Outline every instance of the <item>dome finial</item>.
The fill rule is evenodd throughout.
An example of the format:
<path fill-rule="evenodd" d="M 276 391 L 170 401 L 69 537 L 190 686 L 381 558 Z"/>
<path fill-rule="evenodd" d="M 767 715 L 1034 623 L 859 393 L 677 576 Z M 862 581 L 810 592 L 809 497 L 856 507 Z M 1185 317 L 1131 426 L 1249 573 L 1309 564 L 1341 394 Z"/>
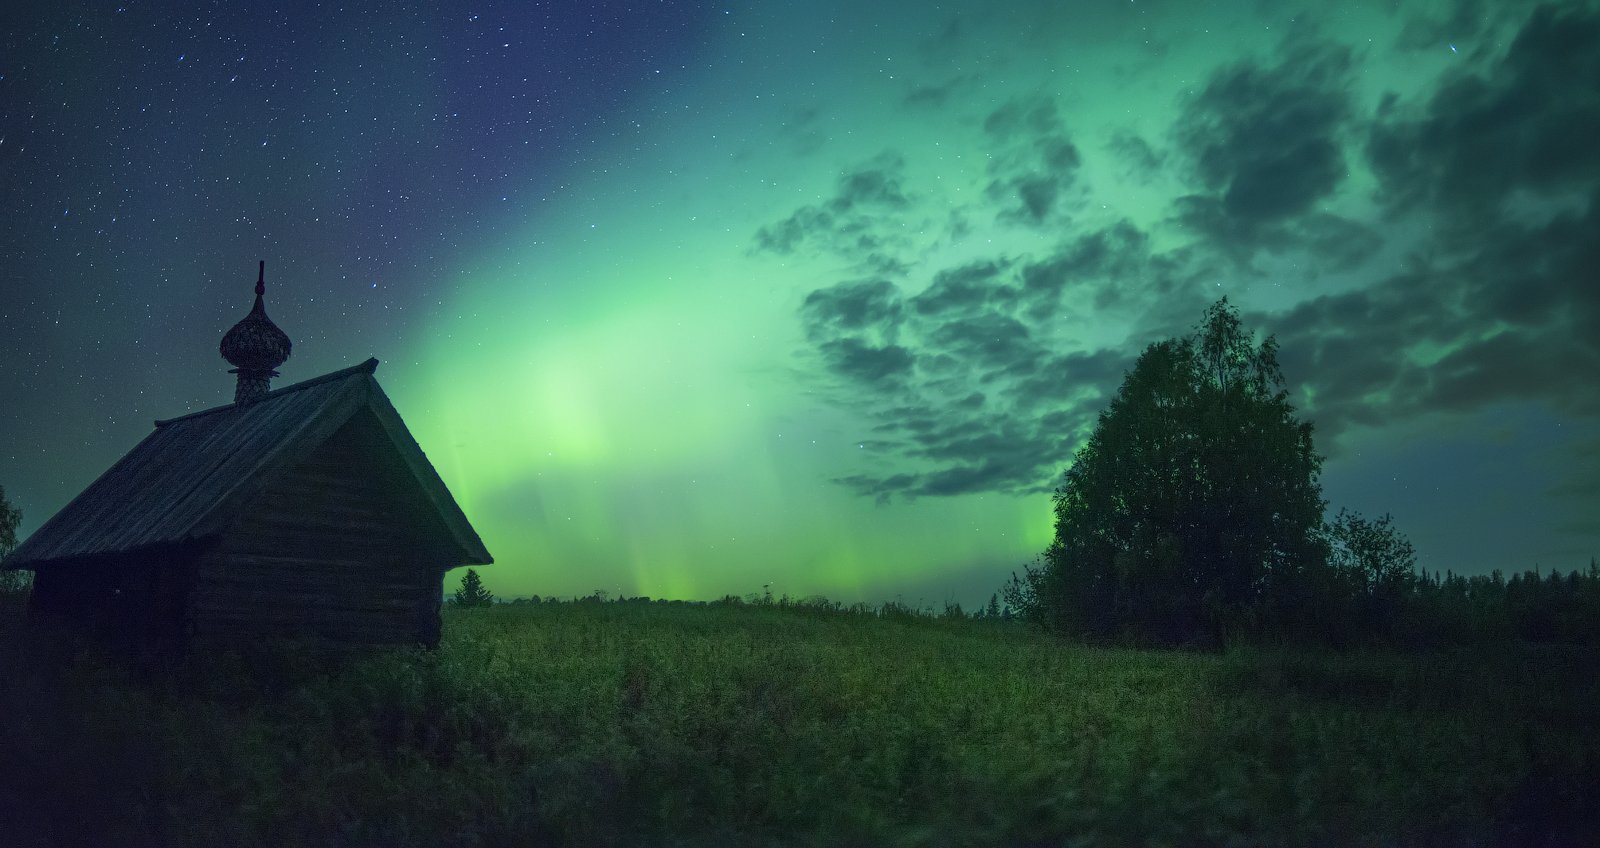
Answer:
<path fill-rule="evenodd" d="M 258 267 L 258 278 L 255 288 L 255 302 L 249 314 L 224 335 L 219 348 L 221 355 L 236 368 L 229 371 L 237 375 L 235 403 L 242 403 L 259 398 L 268 392 L 271 378 L 279 375 L 275 369 L 289 357 L 292 345 L 287 335 L 267 317 L 264 307 L 264 259 Z"/>

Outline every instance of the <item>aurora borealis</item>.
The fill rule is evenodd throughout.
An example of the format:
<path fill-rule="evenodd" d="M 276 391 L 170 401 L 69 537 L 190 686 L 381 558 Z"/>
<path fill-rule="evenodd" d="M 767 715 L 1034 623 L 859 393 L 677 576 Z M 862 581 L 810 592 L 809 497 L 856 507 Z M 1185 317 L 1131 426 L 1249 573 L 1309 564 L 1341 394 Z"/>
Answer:
<path fill-rule="evenodd" d="M 1277 334 L 1296 403 L 1316 425 L 1330 507 L 1393 514 L 1429 569 L 1583 568 L 1600 543 L 1600 9 L 1593 3 L 822 3 L 482 4 L 429 12 L 301 3 L 271 11 L 124 3 L 38 3 L 0 13 L 0 181 L 5 193 L 0 276 L 0 480 L 31 532 L 164 418 L 228 401 L 234 386 L 216 341 L 249 307 L 256 260 L 267 260 L 268 312 L 296 343 L 278 387 L 378 356 L 378 378 L 497 558 L 484 577 L 499 596 L 605 592 L 689 599 L 771 591 L 848 600 L 980 601 L 1049 541 L 1049 489 L 1143 345 L 1185 331 L 1224 293 L 1256 328 Z"/>

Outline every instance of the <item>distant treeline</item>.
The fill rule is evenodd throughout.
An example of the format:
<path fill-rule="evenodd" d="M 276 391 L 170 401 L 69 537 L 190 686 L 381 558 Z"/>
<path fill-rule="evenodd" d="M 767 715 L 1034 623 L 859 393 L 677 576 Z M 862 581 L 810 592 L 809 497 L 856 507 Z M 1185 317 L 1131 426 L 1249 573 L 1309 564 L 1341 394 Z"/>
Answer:
<path fill-rule="evenodd" d="M 1468 577 L 1446 572 L 1429 574 L 1426 569 L 1393 594 L 1362 596 L 1357 612 L 1358 634 L 1394 643 L 1424 646 L 1459 644 L 1508 639 L 1595 646 L 1600 645 L 1600 564 L 1592 557 L 1586 572 L 1529 571 L 1506 578 L 1500 572 Z"/>
<path fill-rule="evenodd" d="M 589 595 L 566 598 L 535 596 L 495 600 L 496 605 L 517 606 L 548 604 L 617 604 L 683 607 L 738 607 L 763 608 L 824 617 L 851 617 L 914 622 L 1021 622 L 1020 617 L 1007 605 L 1001 603 L 997 594 L 992 596 L 987 605 L 969 613 L 958 602 L 946 601 L 940 608 L 924 605 L 913 606 L 899 601 L 886 601 L 875 604 L 860 602 L 847 604 L 818 595 L 800 598 L 764 593 L 742 596 L 730 594 L 712 601 L 654 599 L 648 596 L 614 596 L 604 590 L 596 590 Z"/>
<path fill-rule="evenodd" d="M 1502 572 L 1469 576 L 1422 570 L 1383 585 L 1372 585 L 1318 599 L 1319 614 L 1302 622 L 1296 636 L 1341 647 L 1371 646 L 1433 648 L 1512 640 L 1544 643 L 1600 646 L 1600 562 L 1592 558 L 1586 571 L 1531 570 L 1505 577 Z M 598 590 L 588 595 L 565 598 L 535 596 L 496 600 L 496 605 L 517 606 L 548 604 L 617 604 L 683 607 L 751 607 L 822 616 L 854 617 L 915 622 L 1022 622 L 1024 618 L 996 596 L 973 612 L 949 600 L 940 607 L 915 606 L 897 601 L 846 604 L 819 596 L 728 595 L 713 601 L 665 600 L 642 596 L 614 596 Z"/>

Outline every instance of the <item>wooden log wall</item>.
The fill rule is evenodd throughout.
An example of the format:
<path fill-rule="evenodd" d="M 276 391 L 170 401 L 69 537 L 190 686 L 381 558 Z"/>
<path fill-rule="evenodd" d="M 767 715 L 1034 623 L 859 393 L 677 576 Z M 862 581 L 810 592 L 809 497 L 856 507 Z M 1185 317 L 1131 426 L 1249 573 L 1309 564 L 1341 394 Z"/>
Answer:
<path fill-rule="evenodd" d="M 217 548 L 200 561 L 189 614 L 197 636 L 255 635 L 312 636 L 368 643 L 436 643 L 444 564 L 450 536 L 370 414 L 362 411 L 299 466 L 282 472 L 245 510 L 243 518 L 223 536 Z"/>

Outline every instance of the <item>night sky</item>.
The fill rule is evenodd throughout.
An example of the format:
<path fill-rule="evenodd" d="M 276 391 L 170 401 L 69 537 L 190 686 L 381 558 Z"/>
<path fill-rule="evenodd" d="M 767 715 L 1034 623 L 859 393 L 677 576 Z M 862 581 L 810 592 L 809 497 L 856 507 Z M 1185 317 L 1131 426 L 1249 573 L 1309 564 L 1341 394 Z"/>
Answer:
<path fill-rule="evenodd" d="M 0 21 L 0 482 L 32 531 L 165 418 L 231 401 L 233 383 L 216 343 L 250 307 L 257 260 L 266 260 L 268 312 L 296 344 L 278 387 L 378 356 L 380 381 L 498 560 L 483 575 L 498 595 L 617 593 L 700 599 L 762 591 L 852 600 L 980 601 L 1050 539 L 1050 490 L 1144 344 L 1190 330 L 1207 304 L 1226 294 L 1255 329 L 1276 333 L 1296 406 L 1315 423 L 1329 505 L 1394 516 L 1430 570 L 1582 569 L 1600 541 L 1600 3 L 1491 2 L 810 2 L 800 3 L 449 3 L 434 11 L 354 4 L 289 4 L 7 3 Z"/>

